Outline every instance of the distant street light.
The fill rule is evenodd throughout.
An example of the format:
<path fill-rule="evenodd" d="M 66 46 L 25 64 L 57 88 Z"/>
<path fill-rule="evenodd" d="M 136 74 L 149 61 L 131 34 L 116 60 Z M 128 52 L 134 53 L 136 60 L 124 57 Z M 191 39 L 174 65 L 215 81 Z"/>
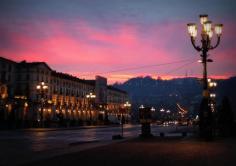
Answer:
<path fill-rule="evenodd" d="M 211 99 L 212 98 L 215 98 L 216 96 L 216 94 L 210 94 Z"/>
<path fill-rule="evenodd" d="M 164 112 L 166 111 L 162 108 L 161 110 L 160 108 L 160 112 Z"/>
<path fill-rule="evenodd" d="M 142 105 L 138 108 L 142 109 L 146 108 Z"/>
<path fill-rule="evenodd" d="M 209 85 L 210 88 L 213 88 L 217 86 L 217 83 L 215 82 L 210 82 Z"/>
<path fill-rule="evenodd" d="M 211 124 L 211 112 L 208 111 L 211 109 L 208 109 L 209 97 L 208 83 L 207 76 L 207 62 L 212 62 L 212 60 L 208 58 L 208 51 L 214 49 L 219 45 L 222 33 L 223 24 L 215 24 L 214 28 L 217 39 L 217 40 L 216 44 L 212 46 L 212 42 L 213 32 L 212 22 L 208 20 L 208 15 L 200 15 L 200 22 L 202 27 L 201 34 L 201 46 L 196 45 L 197 30 L 197 26 L 195 23 L 191 23 L 187 24 L 188 28 L 188 32 L 191 38 L 191 42 L 194 48 L 199 52 L 201 52 L 201 62 L 203 65 L 203 94 L 202 107 L 203 107 L 200 114 L 200 124 L 199 122 L 200 127 L 200 131 L 205 137 L 207 133 L 208 135 L 210 131 L 205 131 L 211 129 L 212 130 L 210 125 L 208 124 Z"/>
<path fill-rule="evenodd" d="M 91 92 L 85 96 L 87 97 L 85 98 L 96 98 L 96 95 Z"/>
<path fill-rule="evenodd" d="M 131 104 L 127 101 L 124 105 L 125 108 L 131 107 Z"/>
<path fill-rule="evenodd" d="M 36 89 L 40 95 L 41 110 L 40 111 L 40 119 L 41 127 L 44 127 L 44 118 L 43 114 L 44 102 L 45 94 L 48 90 L 48 86 L 44 84 L 46 83 L 42 82 L 36 86 Z"/>
<path fill-rule="evenodd" d="M 215 108 L 216 102 L 215 97 L 216 99 L 216 94 L 214 93 L 212 93 L 215 88 L 216 88 L 217 84 L 216 82 L 212 82 L 210 79 L 208 82 L 209 88 L 210 93 L 211 91 L 210 96 L 210 105 L 212 112 L 215 112 Z"/>
<path fill-rule="evenodd" d="M 153 107 L 151 107 L 151 111 L 154 112 L 155 112 L 155 108 Z"/>

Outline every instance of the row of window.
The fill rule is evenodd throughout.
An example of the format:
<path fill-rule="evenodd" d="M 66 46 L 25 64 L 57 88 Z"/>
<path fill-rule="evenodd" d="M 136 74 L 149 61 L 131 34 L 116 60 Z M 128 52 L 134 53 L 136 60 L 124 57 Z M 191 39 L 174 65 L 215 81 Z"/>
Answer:
<path fill-rule="evenodd" d="M 55 85 L 60 86 L 58 85 L 70 88 L 75 88 L 84 89 L 89 86 L 89 85 L 81 83 L 74 81 L 72 81 L 74 82 L 65 80 L 58 78 L 60 79 L 56 78 L 52 78 L 51 84 L 52 83 Z"/>
<path fill-rule="evenodd" d="M 0 65 L 0 70 L 5 71 L 11 72 L 13 67 L 12 68 L 12 64 L 7 64 L 3 62 L 1 62 Z"/>

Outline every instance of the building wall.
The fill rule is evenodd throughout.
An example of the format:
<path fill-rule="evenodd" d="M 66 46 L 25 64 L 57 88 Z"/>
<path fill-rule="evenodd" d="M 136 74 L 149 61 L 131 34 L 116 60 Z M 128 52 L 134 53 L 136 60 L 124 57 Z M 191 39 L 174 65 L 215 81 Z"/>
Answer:
<path fill-rule="evenodd" d="M 126 120 L 129 120 L 130 118 L 130 108 L 125 108 L 124 105 L 128 100 L 128 96 L 126 92 L 118 90 L 112 87 L 109 87 L 107 91 L 107 107 L 108 117 L 109 117 L 111 121 L 118 122 L 120 122 L 121 118 L 121 116 L 124 116 Z"/>
<path fill-rule="evenodd" d="M 39 121 L 42 112 L 43 120 L 58 120 L 59 113 L 66 120 L 97 121 L 100 114 L 105 112 L 112 113 L 114 112 L 119 113 L 119 111 L 127 100 L 127 93 L 111 87 L 107 85 L 107 80 L 103 77 L 97 76 L 95 80 L 83 80 L 70 75 L 53 71 L 45 62 L 38 62 L 28 63 L 24 61 L 19 63 L 14 62 L 0 57 L 0 83 L 7 86 L 8 94 L 8 104 L 10 105 L 9 109 L 13 112 L 15 119 L 35 121 Z M 48 86 L 48 90 L 41 94 L 35 87 L 43 82 Z M 87 98 L 85 96 L 90 93 L 96 94 L 96 99 Z M 5 111 L 9 111 L 6 108 Z"/>
<path fill-rule="evenodd" d="M 84 97 L 91 92 L 94 92 L 94 86 L 85 83 L 81 80 L 75 77 L 70 76 L 66 74 L 60 73 L 54 73 L 52 77 L 52 83 L 51 87 L 52 93 L 52 104 L 54 107 L 54 112 L 56 112 L 56 114 L 61 112 L 65 118 L 72 120 L 88 120 L 90 114 L 88 106 L 88 101 L 89 100 Z M 93 113 L 92 120 L 96 119 L 96 118 Z"/>

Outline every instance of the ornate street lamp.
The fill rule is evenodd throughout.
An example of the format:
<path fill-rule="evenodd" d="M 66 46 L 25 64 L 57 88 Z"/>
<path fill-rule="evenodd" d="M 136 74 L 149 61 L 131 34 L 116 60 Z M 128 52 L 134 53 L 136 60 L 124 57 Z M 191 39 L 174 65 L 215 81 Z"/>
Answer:
<path fill-rule="evenodd" d="M 90 113 L 89 111 L 90 116 L 89 114 L 90 118 L 90 124 L 92 120 L 92 115 L 91 110 L 92 112 L 91 108 L 92 110 L 92 103 L 91 103 L 94 98 L 95 100 L 96 96 L 96 95 L 91 92 L 90 93 L 86 95 L 87 100 L 88 98 Z"/>
<path fill-rule="evenodd" d="M 202 29 L 201 30 L 201 44 L 199 47 L 196 43 L 197 31 L 197 25 L 193 23 L 191 23 L 187 24 L 188 28 L 188 32 L 191 38 L 191 42 L 194 48 L 199 52 L 201 52 L 201 61 L 200 61 L 203 65 L 203 98 L 201 106 L 202 107 L 200 111 L 200 133 L 202 133 L 205 137 L 207 132 L 208 135 L 210 131 L 205 131 L 205 130 L 210 128 L 211 120 L 211 112 L 210 114 L 209 110 L 208 106 L 210 94 L 209 96 L 209 90 L 207 78 L 207 62 L 214 62 L 210 59 L 208 59 L 208 51 L 215 49 L 218 45 L 219 45 L 222 33 L 223 24 L 215 24 L 214 28 L 213 30 L 212 22 L 208 20 L 208 15 L 200 15 L 200 21 Z M 212 39 L 214 32 L 215 32 L 217 39 L 216 45 L 212 45 Z"/>
<path fill-rule="evenodd" d="M 42 82 L 36 86 L 36 88 L 38 92 L 40 95 L 41 99 L 40 100 L 41 104 L 40 117 L 41 127 L 44 127 L 44 123 L 42 122 L 44 121 L 43 117 L 44 119 L 43 114 L 43 110 L 44 100 L 45 94 L 48 90 L 48 86 L 44 84 L 46 83 Z"/>

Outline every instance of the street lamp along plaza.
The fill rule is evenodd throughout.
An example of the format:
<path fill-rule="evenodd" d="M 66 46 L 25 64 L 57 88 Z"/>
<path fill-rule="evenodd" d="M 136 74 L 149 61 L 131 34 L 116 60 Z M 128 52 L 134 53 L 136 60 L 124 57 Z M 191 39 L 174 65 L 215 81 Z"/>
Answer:
<path fill-rule="evenodd" d="M 127 115 L 129 110 L 131 107 L 131 105 L 127 100 L 124 104 L 124 107 L 125 109 Z M 123 113 L 122 111 L 122 115 L 123 117 Z"/>
<path fill-rule="evenodd" d="M 220 41 L 222 33 L 223 24 L 215 24 L 214 28 L 213 30 L 212 22 L 208 19 L 208 15 L 203 14 L 205 15 L 200 15 L 201 31 L 201 46 L 200 46 L 196 44 L 197 30 L 198 32 L 196 23 L 191 23 L 187 24 L 188 30 L 188 32 L 191 38 L 191 42 L 194 48 L 199 52 L 201 52 L 201 61 L 200 61 L 203 65 L 203 97 L 201 105 L 200 116 L 199 115 L 200 121 L 199 125 L 200 131 L 200 135 L 204 136 L 205 137 L 211 136 L 212 128 L 211 123 L 212 119 L 210 109 L 208 106 L 209 104 L 210 93 L 209 92 L 209 88 L 207 76 L 207 62 L 214 62 L 210 59 L 208 59 L 208 51 L 215 49 L 220 43 Z M 212 40 L 214 32 L 216 34 L 217 40 L 215 45 L 212 45 Z"/>
<path fill-rule="evenodd" d="M 143 109 L 145 108 L 144 105 L 139 105 L 141 106 L 138 108 Z"/>
<path fill-rule="evenodd" d="M 92 120 L 92 100 L 96 98 L 96 95 L 91 92 L 90 93 L 86 95 L 86 97 L 88 100 L 89 107 L 90 111 L 89 109 L 89 117 L 90 115 L 89 119 L 91 124 Z"/>
<path fill-rule="evenodd" d="M 128 114 L 131 107 L 131 103 L 128 102 L 130 101 L 126 101 L 124 104 L 125 112 L 126 110 L 126 116 Z M 122 113 L 122 119 L 123 117 L 123 111 Z M 124 120 L 124 119 L 123 118 L 123 120 Z"/>
<path fill-rule="evenodd" d="M 131 107 L 131 105 L 127 100 L 124 105 L 125 108 Z"/>
<path fill-rule="evenodd" d="M 154 112 L 155 112 L 156 109 L 153 107 L 151 107 L 151 111 Z"/>
<path fill-rule="evenodd" d="M 123 111 L 121 111 L 121 137 L 123 138 L 124 129 L 123 128 L 124 123 L 125 119 L 124 118 Z M 127 100 L 124 104 L 124 108 L 126 112 L 127 113 L 131 106 L 131 105 Z"/>
<path fill-rule="evenodd" d="M 40 113 L 40 119 L 41 127 L 44 127 L 44 118 L 43 111 L 45 94 L 48 90 L 48 86 L 44 84 L 46 83 L 42 82 L 36 86 L 36 90 L 37 90 L 40 96 L 40 102 L 41 106 Z"/>
<path fill-rule="evenodd" d="M 85 98 L 96 98 L 96 95 L 91 92 L 85 96 L 87 97 Z"/>

